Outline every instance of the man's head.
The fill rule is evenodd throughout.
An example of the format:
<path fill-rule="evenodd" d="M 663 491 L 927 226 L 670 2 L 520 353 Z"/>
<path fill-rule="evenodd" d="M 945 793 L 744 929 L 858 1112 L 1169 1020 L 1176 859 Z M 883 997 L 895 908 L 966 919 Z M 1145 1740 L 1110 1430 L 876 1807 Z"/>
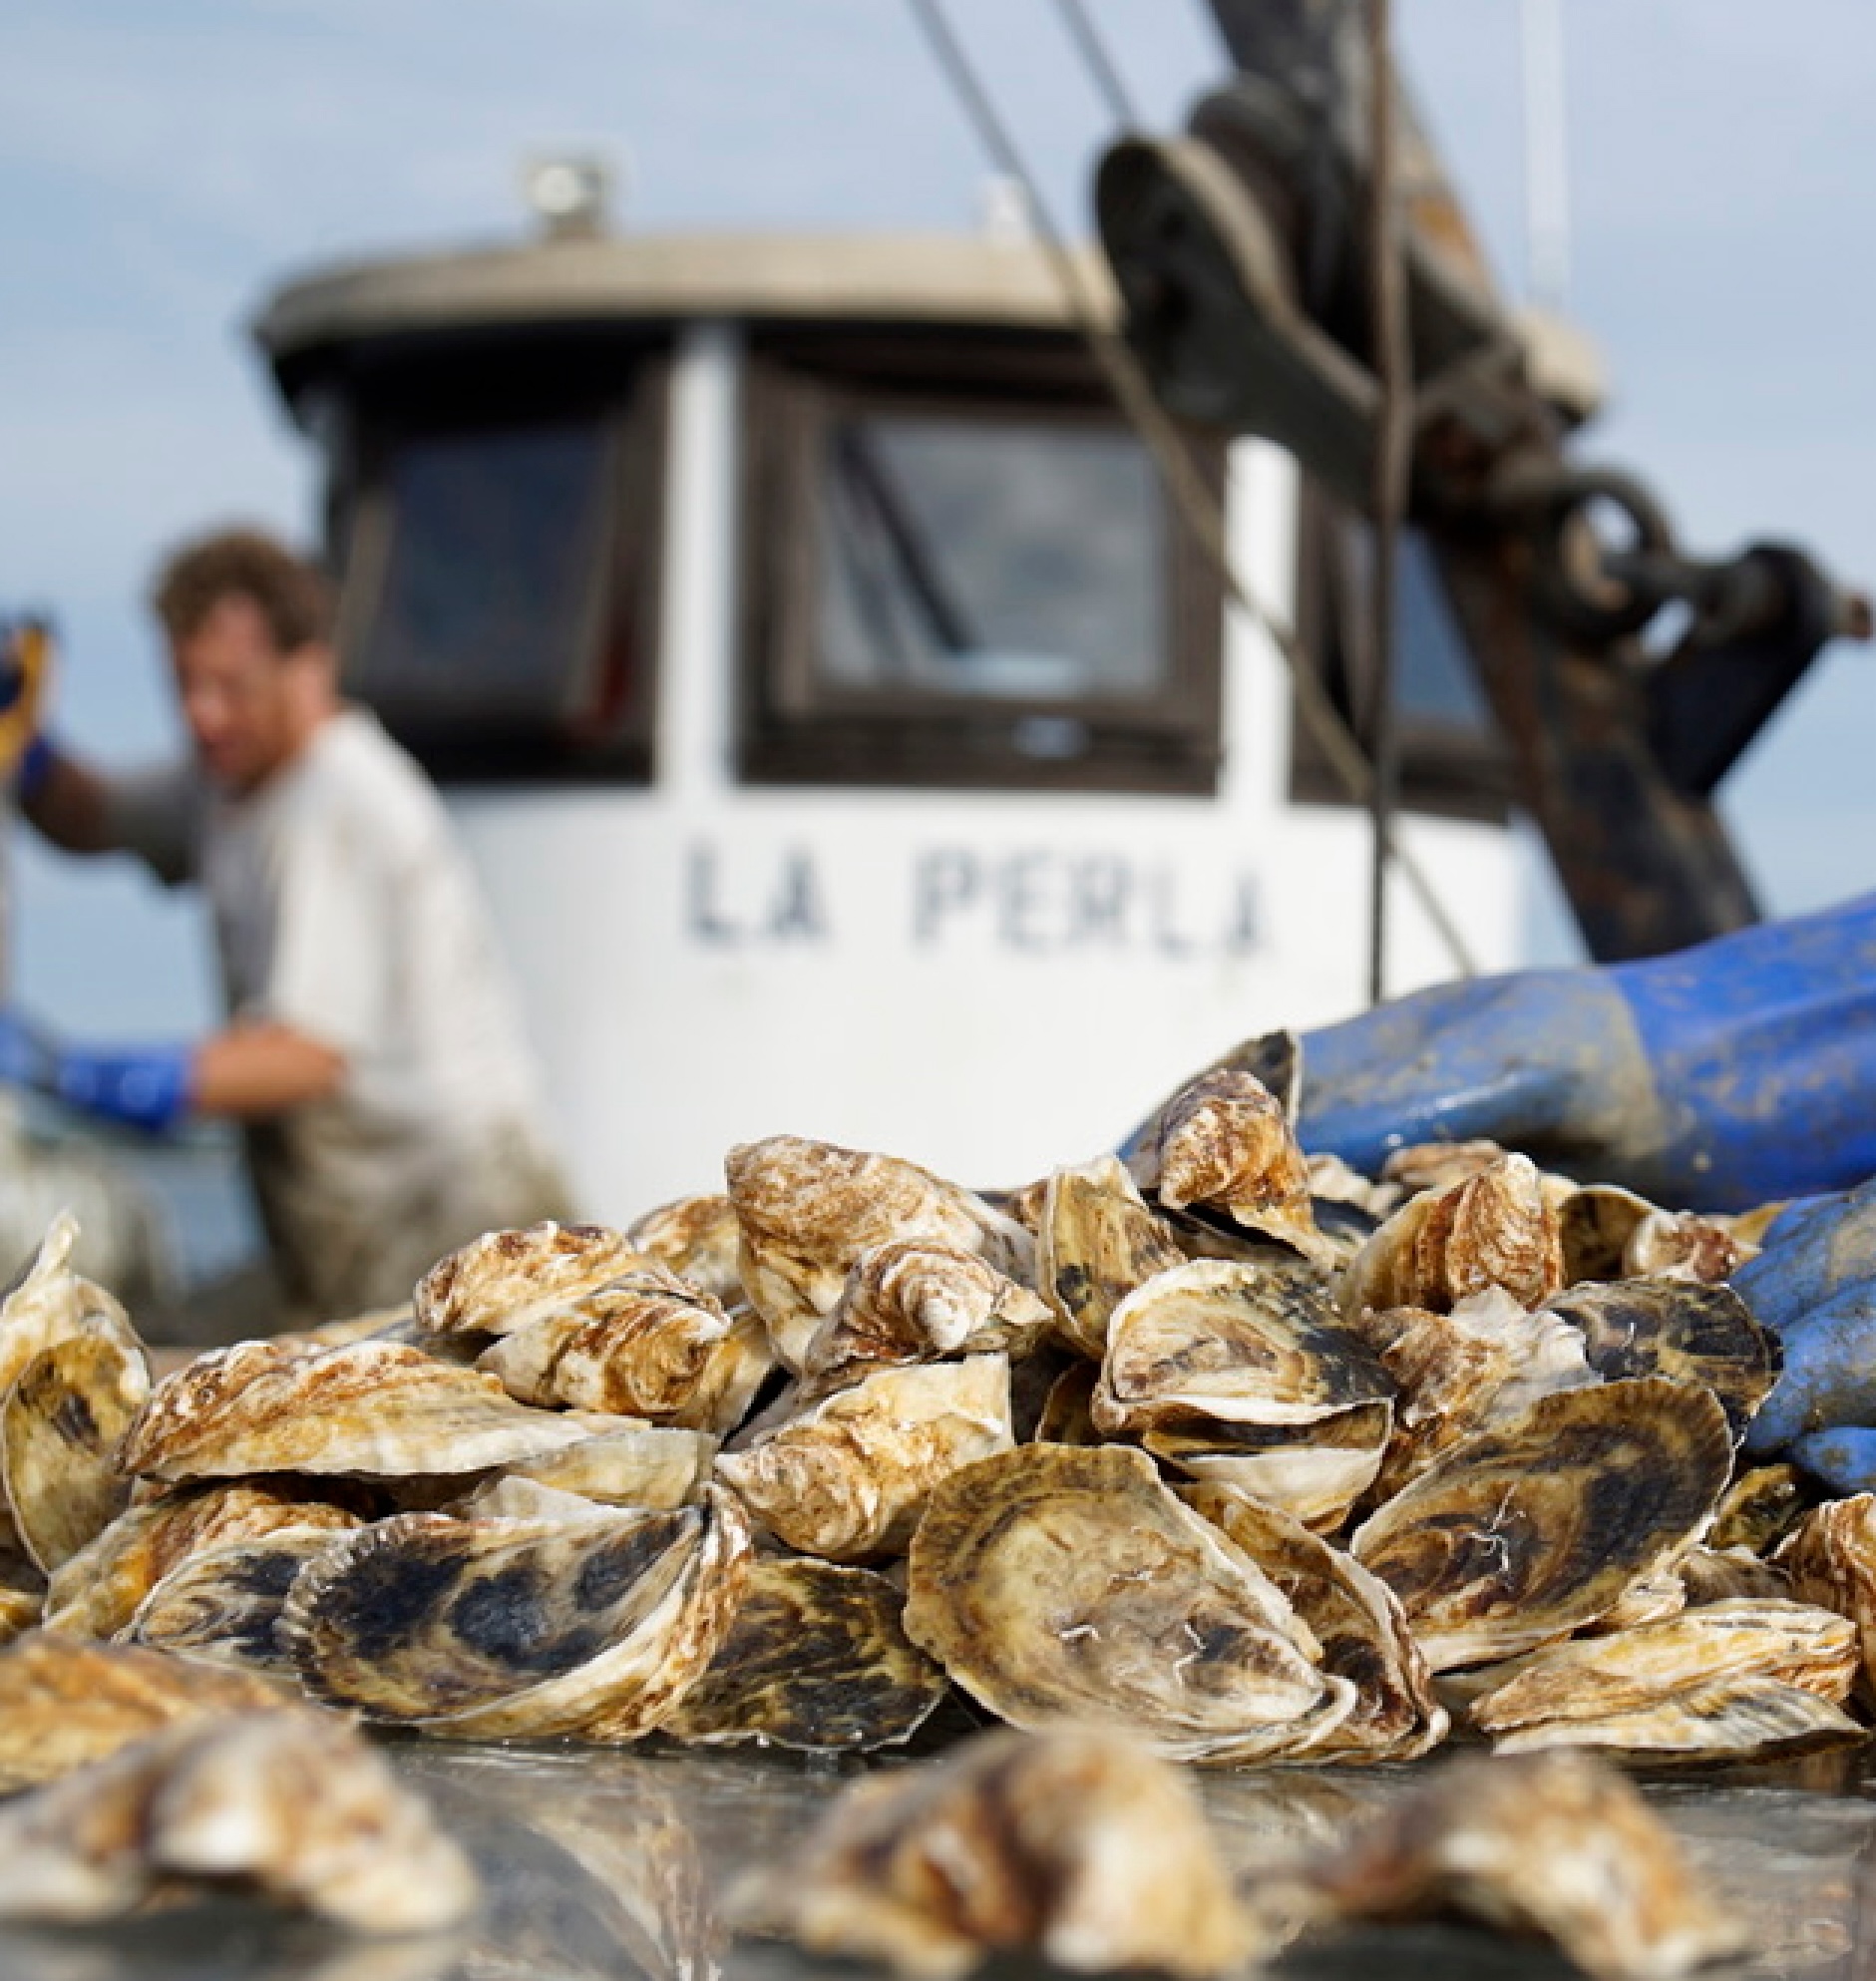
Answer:
<path fill-rule="evenodd" d="M 336 705 L 330 591 L 321 574 L 261 533 L 231 529 L 188 546 L 173 556 L 158 575 L 151 599 L 168 636 L 179 700 L 199 761 L 214 782 L 237 795 L 254 789 L 294 758 Z"/>

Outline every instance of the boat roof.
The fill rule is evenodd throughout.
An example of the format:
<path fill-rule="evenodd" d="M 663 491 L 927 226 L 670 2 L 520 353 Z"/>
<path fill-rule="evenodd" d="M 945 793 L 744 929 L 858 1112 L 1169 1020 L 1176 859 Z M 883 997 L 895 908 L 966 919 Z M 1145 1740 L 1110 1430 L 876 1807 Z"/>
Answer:
<path fill-rule="evenodd" d="M 477 250 L 407 255 L 338 264 L 288 282 L 267 299 L 252 326 L 257 342 L 274 362 L 319 345 L 428 330 L 600 321 L 669 322 L 703 317 L 1052 329 L 1074 329 L 1074 316 L 1044 247 L 1031 241 L 939 234 L 817 235 L 695 232 L 538 239 Z M 1098 253 L 1078 247 L 1073 256 L 1109 321 L 1116 310 L 1111 277 Z"/>

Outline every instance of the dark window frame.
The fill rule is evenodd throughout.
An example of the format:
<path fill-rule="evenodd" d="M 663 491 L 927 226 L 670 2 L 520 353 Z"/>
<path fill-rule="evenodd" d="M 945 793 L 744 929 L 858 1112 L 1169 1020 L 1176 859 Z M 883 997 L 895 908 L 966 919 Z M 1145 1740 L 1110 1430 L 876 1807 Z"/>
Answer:
<path fill-rule="evenodd" d="M 599 377 L 590 361 L 563 385 L 552 366 L 531 365 L 504 386 L 499 368 L 472 375 L 494 382 L 480 394 L 401 392 L 395 372 L 346 404 L 347 454 L 331 527 L 339 585 L 337 637 L 343 690 L 378 710 L 387 727 L 440 783 L 459 785 L 534 783 L 647 784 L 653 779 L 661 666 L 662 569 L 671 365 L 667 349 L 646 347 L 626 352 Z M 559 694 L 543 696 L 539 718 L 493 710 L 458 722 L 373 688 L 359 677 L 364 629 L 381 602 L 395 528 L 391 474 L 399 446 L 428 437 L 471 437 L 520 427 L 591 421 L 600 428 L 605 461 L 597 539 L 603 548 L 586 577 L 576 656 L 554 672 Z"/>
<path fill-rule="evenodd" d="M 1300 642 L 1321 671 L 1331 698 L 1346 720 L 1356 717 L 1354 702 L 1364 689 L 1365 599 L 1348 581 L 1348 559 L 1339 539 L 1351 522 L 1346 512 L 1305 477 L 1300 498 L 1297 535 L 1295 623 Z M 1400 805 L 1403 810 L 1438 817 L 1503 824 L 1512 816 L 1515 784 L 1509 752 L 1487 712 L 1483 731 L 1404 712 L 1397 717 Z M 1294 802 L 1337 806 L 1356 805 L 1318 746 L 1292 699 L 1290 793 Z"/>
<path fill-rule="evenodd" d="M 846 415 L 1048 423 L 1125 433 L 1125 425 L 1096 387 L 1080 350 L 1034 339 L 986 340 L 953 335 L 945 346 L 851 336 L 819 348 L 805 338 L 751 339 L 746 373 L 737 762 L 745 784 L 1215 793 L 1222 745 L 1224 599 L 1216 573 L 1164 499 L 1164 610 L 1169 689 L 1153 696 L 988 697 L 911 686 L 873 687 L 829 682 L 818 664 L 826 437 Z M 1018 742 L 1029 724 L 1078 724 L 1086 744 L 1073 756 L 1038 755 Z M 1206 471 L 1223 488 L 1223 449 L 1202 449 Z"/>

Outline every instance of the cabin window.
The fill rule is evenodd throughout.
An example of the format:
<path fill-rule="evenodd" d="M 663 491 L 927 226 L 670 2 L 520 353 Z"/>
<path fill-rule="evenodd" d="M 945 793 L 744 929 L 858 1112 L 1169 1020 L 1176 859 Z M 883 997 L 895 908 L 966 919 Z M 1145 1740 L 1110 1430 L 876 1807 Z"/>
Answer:
<path fill-rule="evenodd" d="M 1210 791 L 1217 763 L 1219 598 L 1172 524 L 1149 457 L 1118 419 L 1083 394 L 1043 388 L 992 396 L 993 364 L 954 390 L 915 390 L 894 379 L 868 387 L 770 363 L 752 377 L 748 656 L 742 765 L 751 781 Z"/>
<path fill-rule="evenodd" d="M 456 782 L 564 776 L 643 779 L 650 767 L 653 549 L 661 472 L 648 385 L 641 379 L 635 392 L 566 404 L 534 394 L 507 405 L 380 397 L 358 422 L 353 491 L 335 524 L 343 553 L 340 638 L 347 692 L 367 702 L 437 777 Z"/>
<path fill-rule="evenodd" d="M 1430 549 L 1420 532 L 1402 533 L 1394 624 L 1394 675 L 1400 757 L 1400 797 L 1404 808 L 1430 814 L 1503 822 L 1509 815 L 1511 780 L 1508 757 L 1471 663 Z M 1364 523 L 1313 489 L 1305 494 L 1299 539 L 1298 627 L 1339 711 L 1359 730 L 1368 690 L 1367 588 L 1372 539 Z M 1305 802 L 1352 803 L 1300 717 L 1293 725 L 1292 795 Z"/>

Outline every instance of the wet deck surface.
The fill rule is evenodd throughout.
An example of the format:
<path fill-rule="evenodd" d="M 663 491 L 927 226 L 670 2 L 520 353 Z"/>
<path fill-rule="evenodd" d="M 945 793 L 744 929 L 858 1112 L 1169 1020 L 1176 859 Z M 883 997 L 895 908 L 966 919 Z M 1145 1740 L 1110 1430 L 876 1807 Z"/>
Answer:
<path fill-rule="evenodd" d="M 864 1971 L 808 1959 L 779 1944 L 731 1937 L 726 1896 L 741 1873 L 783 1857 L 858 1765 L 810 1765 L 783 1757 L 507 1750 L 410 1744 L 393 1750 L 400 1772 L 431 1794 L 445 1822 L 474 1853 L 488 1886 L 481 1917 L 448 1940 L 364 1941 L 245 1902 L 199 1903 L 108 1930 L 0 1933 L 0 1977 L 10 1981 L 709 1981 L 713 1975 L 771 1981 Z M 1866 1748 L 1718 1775 L 1654 1775 L 1643 1785 L 1719 1895 L 1749 1920 L 1759 1947 L 1752 1961 L 1706 1970 L 1716 1981 L 1790 1975 L 1838 1981 L 1876 1977 L 1876 1750 Z M 1198 1778 L 1231 1861 L 1247 1867 L 1290 1843 L 1338 1834 L 1365 1808 L 1411 1783 L 1417 1769 L 1250 1771 Z M 1366 1931 L 1293 1950 L 1271 1973 L 1304 1981 L 1384 1975 L 1390 1981 L 1555 1980 L 1576 1971 L 1547 1951 L 1456 1926 Z"/>

